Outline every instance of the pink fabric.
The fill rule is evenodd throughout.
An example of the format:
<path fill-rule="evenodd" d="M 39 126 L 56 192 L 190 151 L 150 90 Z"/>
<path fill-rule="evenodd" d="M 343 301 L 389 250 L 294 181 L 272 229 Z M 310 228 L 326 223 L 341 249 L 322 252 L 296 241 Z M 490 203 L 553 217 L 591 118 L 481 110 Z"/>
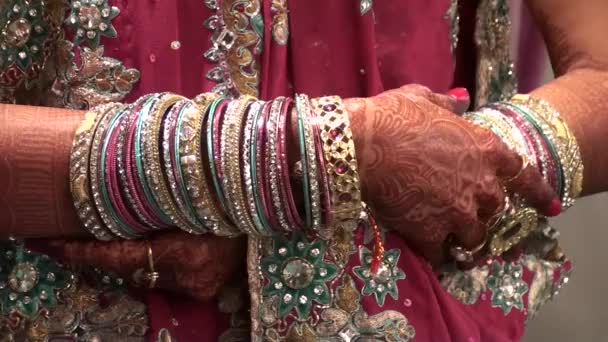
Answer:
<path fill-rule="evenodd" d="M 449 5 L 449 0 L 376 0 L 373 5 L 373 13 L 362 16 L 359 12 L 359 2 L 354 0 L 288 0 L 290 37 L 288 46 L 279 45 L 273 40 L 271 30 L 271 1 L 261 0 L 264 20 L 263 53 L 256 58 L 260 69 L 260 98 L 267 99 L 282 95 L 291 96 L 295 90 L 314 96 L 334 94 L 345 97 L 368 96 L 409 83 L 420 83 L 438 92 L 445 92 L 452 86 L 455 76 L 450 48 L 450 22 L 444 17 Z M 210 32 L 201 25 L 213 13 L 199 0 L 162 1 L 158 0 L 111 0 L 122 12 L 113 23 L 119 33 L 118 39 L 104 39 L 106 53 L 141 71 L 141 79 L 128 101 L 150 92 L 171 91 L 190 97 L 211 89 L 215 84 L 204 76 L 214 66 L 201 55 L 209 48 Z M 401 249 L 400 267 L 407 273 L 407 279 L 398 282 L 400 298 L 397 302 L 388 296 L 383 309 L 393 309 L 404 313 L 416 330 L 416 341 L 514 341 L 522 337 L 524 314 L 515 310 L 505 317 L 501 310 L 491 307 L 488 298 L 470 306 L 462 305 L 443 290 L 431 270 L 422 259 L 413 254 L 399 236 L 389 233 L 385 247 Z M 167 328 L 178 341 L 216 341 L 228 319 L 218 312 L 216 302 L 202 303 L 157 291 L 147 291 L 147 301 L 151 322 L 150 340 L 154 341 L 160 329 Z M 473 49 L 458 53 L 460 71 L 456 72 L 460 84 L 468 84 L 474 76 L 470 71 L 475 59 Z M 470 46 L 475 2 L 463 1 L 463 46 Z M 363 304 L 370 314 L 380 311 L 372 297 L 364 297 Z M 170 47 L 172 41 L 180 41 L 181 47 L 175 50 Z"/>

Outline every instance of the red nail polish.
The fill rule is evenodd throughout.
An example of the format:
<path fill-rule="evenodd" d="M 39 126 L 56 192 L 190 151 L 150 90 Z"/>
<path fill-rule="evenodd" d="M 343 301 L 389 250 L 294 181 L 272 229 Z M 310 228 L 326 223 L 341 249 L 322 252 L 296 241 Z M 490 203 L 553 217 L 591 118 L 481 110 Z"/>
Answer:
<path fill-rule="evenodd" d="M 460 87 L 458 88 L 454 88 L 448 91 L 447 94 L 454 96 L 459 100 L 469 99 L 470 96 L 468 91 L 466 88 Z"/>
<path fill-rule="evenodd" d="M 552 201 L 546 208 L 544 211 L 545 215 L 551 217 L 558 216 L 561 212 L 561 203 L 559 199 L 556 198 L 552 200 Z"/>

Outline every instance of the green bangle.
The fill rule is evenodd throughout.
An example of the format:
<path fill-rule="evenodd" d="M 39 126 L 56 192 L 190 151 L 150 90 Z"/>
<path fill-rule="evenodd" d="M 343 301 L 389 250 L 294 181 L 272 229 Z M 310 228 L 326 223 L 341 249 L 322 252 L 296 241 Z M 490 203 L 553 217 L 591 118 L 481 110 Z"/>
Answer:
<path fill-rule="evenodd" d="M 173 225 L 171 220 L 160 208 L 153 195 L 152 194 L 151 189 L 146 177 L 143 163 L 142 140 L 141 142 L 143 127 L 146 123 L 146 120 L 150 113 L 150 110 L 160 98 L 164 94 L 160 94 L 147 101 L 145 105 L 142 108 L 138 119 L 135 138 L 135 161 L 138 175 L 141 184 L 144 191 L 144 195 L 151 208 L 164 224 L 169 225 Z"/>
<path fill-rule="evenodd" d="M 219 104 L 227 98 L 221 96 L 213 101 L 210 105 L 209 110 L 207 128 L 207 134 L 206 138 L 207 142 L 207 155 L 209 162 L 209 166 L 212 180 L 217 198 L 220 205 L 225 214 L 227 210 L 225 197 L 218 177 L 217 170 L 214 157 L 213 139 L 215 116 L 215 112 Z"/>
<path fill-rule="evenodd" d="M 304 111 L 302 100 L 299 95 L 295 97 L 298 132 L 298 137 L 302 171 L 302 175 L 304 199 L 304 203 L 306 223 L 306 227 L 312 227 L 312 218 L 311 203 L 309 183 L 309 169 L 308 171 L 309 163 L 307 153 L 307 148 L 305 139 L 303 111 Z"/>

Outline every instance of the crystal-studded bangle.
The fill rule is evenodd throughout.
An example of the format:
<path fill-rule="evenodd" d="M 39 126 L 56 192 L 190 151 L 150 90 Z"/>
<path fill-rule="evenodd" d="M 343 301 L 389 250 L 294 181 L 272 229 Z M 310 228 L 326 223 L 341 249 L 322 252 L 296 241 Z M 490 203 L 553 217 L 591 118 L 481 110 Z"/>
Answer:
<path fill-rule="evenodd" d="M 307 226 L 316 231 L 321 229 L 321 198 L 315 140 L 313 127 L 310 123 L 312 117 L 311 112 L 310 100 L 306 94 L 300 94 L 295 97 L 298 122 L 298 130 L 300 137 L 300 150 L 303 168 L 303 186 L 305 201 L 309 206 L 306 210 Z"/>
<path fill-rule="evenodd" d="M 269 196 L 265 196 L 271 202 L 271 212 L 270 219 L 278 223 L 275 229 L 279 228 L 286 232 L 293 230 L 288 224 L 285 206 L 281 199 L 280 184 L 280 172 L 278 160 L 278 144 L 280 143 L 278 138 L 279 124 L 282 107 L 287 98 L 281 97 L 277 97 L 272 103 L 266 129 L 267 143 L 265 147 L 266 159 L 266 169 L 270 191 Z"/>
<path fill-rule="evenodd" d="M 228 212 L 233 222 L 243 233 L 253 234 L 255 230 L 254 224 L 248 212 L 241 176 L 243 166 L 240 151 L 240 140 L 243 129 L 245 115 L 249 106 L 254 101 L 253 97 L 245 96 L 231 102 L 228 106 L 224 120 L 221 137 L 222 145 L 222 150 L 221 167 L 223 176 L 222 179 L 222 185 L 227 202 Z"/>
<path fill-rule="evenodd" d="M 295 202 L 291 185 L 291 180 L 287 152 L 287 148 L 288 118 L 292 111 L 293 105 L 293 100 L 290 98 L 286 98 L 282 105 L 278 122 L 279 126 L 277 132 L 277 154 L 278 158 L 277 160 L 279 180 L 279 188 L 282 200 L 284 205 L 287 221 L 292 230 L 299 230 L 303 228 L 304 223 L 299 213 Z"/>
<path fill-rule="evenodd" d="M 186 98 L 175 95 L 166 95 L 161 98 L 151 111 L 150 122 L 146 126 L 147 130 L 143 133 L 145 138 L 144 149 L 145 163 L 147 168 L 146 176 L 150 185 L 152 183 L 152 194 L 164 213 L 170 218 L 173 223 L 181 229 L 190 233 L 197 233 L 197 228 L 192 225 L 188 221 L 179 210 L 173 200 L 166 180 L 163 176 L 162 160 L 160 139 L 161 135 L 162 121 L 168 110 L 179 102 Z"/>
<path fill-rule="evenodd" d="M 189 224 L 190 232 L 200 234 L 207 231 L 201 222 L 198 221 L 193 211 L 186 203 L 187 199 L 182 193 L 180 184 L 179 173 L 177 166 L 175 152 L 175 136 L 178 118 L 189 108 L 195 105 L 192 102 L 184 99 L 173 105 L 164 118 L 162 126 L 162 141 L 161 148 L 164 174 L 167 186 L 180 216 Z"/>
<path fill-rule="evenodd" d="M 109 112 L 121 107 L 119 103 L 110 103 L 93 108 L 85 114 L 85 118 L 75 134 L 70 157 L 70 187 L 75 207 L 82 222 L 86 230 L 99 240 L 108 241 L 115 238 L 105 226 L 95 208 L 89 175 L 91 150 L 94 134 L 100 122 L 105 116 Z"/>
<path fill-rule="evenodd" d="M 558 112 L 547 102 L 529 95 L 518 94 L 513 97 L 511 101 L 526 106 L 543 118 L 552 128 L 556 139 L 565 145 L 565 149 L 564 160 L 561 161 L 566 182 L 565 186 L 566 190 L 562 202 L 564 209 L 570 207 L 573 203 L 575 198 L 579 196 L 582 190 L 583 176 L 583 167 L 581 153 L 576 138 Z"/>
<path fill-rule="evenodd" d="M 332 219 L 337 222 L 357 218 L 362 208 L 359 176 L 352 133 L 350 128 L 348 114 L 343 105 L 341 98 L 334 96 L 311 99 L 311 106 L 316 113 L 324 154 L 331 195 L 331 209 Z"/>
<path fill-rule="evenodd" d="M 140 98 L 134 103 L 133 107 L 121 124 L 120 130 L 121 132 L 117 142 L 117 167 L 121 186 L 127 202 L 129 206 L 140 221 L 147 226 L 148 230 L 159 229 L 159 224 L 149 215 L 145 209 L 138 192 L 133 183 L 130 179 L 132 170 L 131 155 L 133 151 L 131 145 L 134 140 L 130 138 L 134 131 L 139 113 L 147 102 L 150 101 L 153 95 L 147 95 Z"/>
<path fill-rule="evenodd" d="M 171 223 L 168 217 L 165 218 L 155 202 L 150 189 L 145 179 L 143 160 L 143 150 L 141 146 L 141 133 L 143 129 L 149 111 L 162 94 L 152 94 L 139 111 L 134 116 L 133 120 L 128 128 L 125 152 L 125 159 L 126 177 L 129 190 L 133 197 L 136 206 L 151 224 L 150 227 L 156 229 L 164 229 L 169 227 Z"/>
<path fill-rule="evenodd" d="M 160 205 L 153 193 L 152 184 L 147 180 L 150 178 L 147 174 L 151 169 L 149 164 L 150 162 L 147 158 L 146 150 L 147 146 L 155 142 L 150 140 L 151 138 L 147 132 L 151 129 L 152 119 L 152 110 L 161 99 L 168 94 L 162 93 L 154 97 L 153 100 L 145 105 L 140 113 L 135 130 L 131 136 L 134 140 L 133 145 L 134 152 L 132 158 L 134 166 L 134 174 L 138 177 L 135 182 L 135 186 L 141 189 L 143 197 L 150 210 L 150 214 L 158 218 L 164 228 L 170 227 L 173 223 L 171 219 L 161 210 Z"/>
<path fill-rule="evenodd" d="M 134 234 L 130 234 L 129 230 L 124 223 L 121 222 L 111 203 L 104 180 L 105 172 L 104 168 L 105 164 L 104 141 L 109 129 L 115 120 L 129 108 L 121 106 L 106 115 L 99 124 L 98 128 L 95 133 L 92 146 L 90 160 L 90 171 L 89 176 L 91 183 L 95 205 L 105 226 L 115 235 L 127 239 L 135 238 Z"/>
<path fill-rule="evenodd" d="M 199 220 L 203 223 L 206 228 L 212 231 L 215 235 L 224 236 L 234 236 L 239 234 L 238 230 L 227 222 L 214 201 L 209 188 L 209 183 L 204 169 L 202 147 L 204 129 L 203 124 L 210 111 L 210 105 L 216 101 L 216 95 L 210 93 L 197 97 L 197 107 L 192 107 L 186 111 L 182 120 L 180 120 L 178 127 L 178 134 L 176 137 L 176 148 L 179 155 L 180 168 L 189 197 L 189 199 Z"/>
<path fill-rule="evenodd" d="M 99 177 L 103 196 L 108 213 L 113 216 L 122 234 L 131 238 L 135 238 L 139 237 L 149 229 L 135 217 L 132 210 L 123 198 L 123 192 L 119 183 L 118 176 L 117 164 L 119 157 L 117 141 L 124 131 L 122 124 L 133 110 L 133 105 L 130 105 L 114 117 L 109 125 L 102 143 L 103 144 L 100 155 L 100 170 Z"/>
<path fill-rule="evenodd" d="M 243 159 L 243 179 L 249 212 L 255 227 L 258 234 L 263 235 L 270 235 L 270 230 L 264 216 L 260 214 L 259 200 L 257 200 L 254 191 L 255 178 L 257 175 L 255 170 L 256 164 L 256 153 L 255 138 L 257 131 L 257 121 L 266 103 L 262 101 L 256 101 L 251 104 L 247 113 L 243 137 L 242 147 Z"/>

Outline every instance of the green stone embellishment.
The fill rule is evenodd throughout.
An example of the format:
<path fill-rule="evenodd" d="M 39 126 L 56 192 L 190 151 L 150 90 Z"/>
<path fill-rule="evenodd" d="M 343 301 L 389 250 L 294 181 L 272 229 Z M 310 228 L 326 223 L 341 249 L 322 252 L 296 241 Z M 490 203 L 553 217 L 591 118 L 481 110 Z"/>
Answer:
<path fill-rule="evenodd" d="M 45 59 L 44 52 L 45 45 L 49 37 L 50 28 L 44 17 L 45 13 L 44 2 L 40 0 L 15 0 L 7 2 L 4 14 L 0 5 L 0 45 L 0 72 L 14 64 L 18 66 L 21 70 L 27 70 L 33 63 L 37 63 L 40 69 Z"/>
<path fill-rule="evenodd" d="M 398 288 L 396 284 L 397 280 L 406 278 L 405 274 L 398 266 L 398 262 L 400 255 L 400 249 L 394 249 L 385 251 L 383 261 L 377 274 L 373 274 L 371 270 L 371 265 L 373 257 L 370 250 L 362 246 L 360 249 L 360 256 L 361 266 L 353 267 L 353 273 L 364 282 L 364 286 L 362 290 L 362 295 L 368 296 L 373 294 L 379 306 L 383 306 L 387 293 L 396 301 L 398 298 Z"/>
<path fill-rule="evenodd" d="M 57 305 L 56 291 L 66 287 L 71 274 L 61 269 L 59 265 L 46 256 L 29 252 L 22 245 L 3 241 L 0 245 L 0 311 L 4 316 L 16 311 L 25 317 L 32 317 L 41 309 L 51 309 Z"/>
<path fill-rule="evenodd" d="M 508 262 L 500 262 L 495 260 L 490 267 L 491 270 L 487 280 L 487 287 L 492 291 L 491 302 L 492 306 L 501 308 L 505 315 L 509 314 L 512 308 L 516 308 L 520 311 L 524 309 L 523 296 L 528 290 L 528 285 L 522 280 L 523 272 L 522 265 Z"/>
<path fill-rule="evenodd" d="M 111 22 L 120 12 L 117 7 L 109 5 L 108 0 L 79 0 L 71 2 L 71 13 L 66 20 L 66 24 L 75 29 L 74 42 L 78 46 L 82 41 L 86 41 L 91 49 L 95 49 L 99 46 L 101 36 L 113 38 L 117 36 L 117 32 Z"/>
<path fill-rule="evenodd" d="M 262 271 L 267 283 L 263 291 L 264 297 L 278 296 L 278 317 L 283 317 L 295 308 L 299 318 L 306 318 L 310 313 L 313 301 L 323 305 L 329 305 L 331 297 L 327 283 L 335 278 L 337 274 L 337 266 L 324 261 L 325 245 L 320 239 L 309 242 L 302 234 L 295 234 L 290 241 L 279 237 L 274 239 L 273 254 L 262 259 L 261 263 Z"/>

